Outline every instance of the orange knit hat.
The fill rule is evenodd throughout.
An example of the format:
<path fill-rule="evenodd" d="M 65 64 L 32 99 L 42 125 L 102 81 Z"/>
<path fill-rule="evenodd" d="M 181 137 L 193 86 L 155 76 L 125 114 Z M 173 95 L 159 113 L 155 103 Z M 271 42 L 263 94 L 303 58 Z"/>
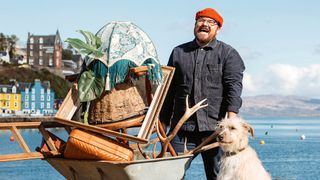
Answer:
<path fill-rule="evenodd" d="M 196 17 L 195 18 L 196 20 L 201 17 L 208 17 L 213 19 L 217 21 L 219 26 L 222 27 L 223 23 L 223 19 L 219 13 L 213 9 L 211 8 L 207 8 L 202 10 L 201 10 L 196 13 Z"/>

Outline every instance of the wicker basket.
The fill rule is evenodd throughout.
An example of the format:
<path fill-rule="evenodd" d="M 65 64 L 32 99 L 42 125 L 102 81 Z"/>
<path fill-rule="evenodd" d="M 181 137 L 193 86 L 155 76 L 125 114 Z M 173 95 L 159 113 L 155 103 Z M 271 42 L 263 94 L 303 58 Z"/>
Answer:
<path fill-rule="evenodd" d="M 133 158 L 133 150 L 128 146 L 108 137 L 103 136 L 95 133 L 83 131 L 78 129 L 74 129 L 70 134 L 69 139 L 68 139 L 64 153 L 64 158 L 74 159 L 97 160 L 121 161 L 131 161 Z"/>
<path fill-rule="evenodd" d="M 95 100 L 91 102 L 89 113 L 89 124 L 98 124 L 118 121 L 126 119 L 135 116 L 143 114 L 146 112 L 146 105 L 144 101 L 138 91 L 136 87 L 130 81 L 125 83 L 117 84 L 113 90 L 109 92 L 105 92 L 100 98 Z"/>

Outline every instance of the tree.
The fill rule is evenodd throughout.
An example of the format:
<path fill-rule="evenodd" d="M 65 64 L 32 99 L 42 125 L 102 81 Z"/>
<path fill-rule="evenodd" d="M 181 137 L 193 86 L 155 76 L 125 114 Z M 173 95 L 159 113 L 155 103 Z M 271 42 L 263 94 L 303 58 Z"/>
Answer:
<path fill-rule="evenodd" d="M 62 52 L 62 59 L 68 60 L 72 60 L 73 58 L 73 54 L 72 50 L 68 49 L 63 49 Z"/>
<path fill-rule="evenodd" d="M 16 42 L 19 40 L 17 36 L 13 34 L 10 36 L 6 35 L 2 33 L 0 33 L 0 51 L 6 51 L 8 48 L 9 52 L 9 56 L 12 58 L 15 57 L 16 47 Z"/>
<path fill-rule="evenodd" d="M 8 43 L 6 37 L 3 33 L 0 33 L 0 51 L 6 51 L 7 49 L 8 44 L 7 46 Z"/>
<path fill-rule="evenodd" d="M 8 36 L 7 37 L 9 44 L 9 54 L 11 58 L 15 57 L 16 55 L 16 42 L 19 40 L 17 36 L 13 34 L 14 35 Z"/>

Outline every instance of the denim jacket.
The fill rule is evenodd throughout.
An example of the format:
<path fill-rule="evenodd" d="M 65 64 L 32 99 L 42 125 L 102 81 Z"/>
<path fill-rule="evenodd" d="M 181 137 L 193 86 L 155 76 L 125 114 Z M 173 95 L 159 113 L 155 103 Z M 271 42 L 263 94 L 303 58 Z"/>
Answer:
<path fill-rule="evenodd" d="M 214 131 L 217 121 L 224 117 L 226 112 L 230 111 L 238 113 L 242 103 L 241 97 L 243 73 L 245 67 L 242 59 L 236 50 L 230 46 L 218 40 L 214 40 L 207 46 L 203 48 L 199 47 L 194 39 L 193 41 L 183 44 L 174 48 L 169 59 L 168 66 L 175 67 L 175 73 L 160 113 L 160 120 L 168 125 L 171 124 L 171 128 L 174 128 L 179 120 L 185 112 L 186 106 L 185 100 L 187 95 L 189 96 L 189 105 L 190 107 L 202 100 L 206 98 L 208 106 L 199 110 L 185 123 L 181 129 L 183 131 Z"/>

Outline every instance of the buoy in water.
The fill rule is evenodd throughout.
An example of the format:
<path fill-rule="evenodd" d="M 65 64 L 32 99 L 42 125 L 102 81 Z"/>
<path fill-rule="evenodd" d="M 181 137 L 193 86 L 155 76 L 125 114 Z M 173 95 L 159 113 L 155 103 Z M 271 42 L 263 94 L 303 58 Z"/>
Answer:
<path fill-rule="evenodd" d="M 303 133 L 300 137 L 301 140 L 304 140 L 306 137 Z"/>
<path fill-rule="evenodd" d="M 264 143 L 265 145 L 265 141 L 264 140 L 260 140 L 259 144 L 263 145 Z"/>
<path fill-rule="evenodd" d="M 14 141 L 14 137 L 12 135 L 10 138 L 11 143 L 12 142 Z"/>

